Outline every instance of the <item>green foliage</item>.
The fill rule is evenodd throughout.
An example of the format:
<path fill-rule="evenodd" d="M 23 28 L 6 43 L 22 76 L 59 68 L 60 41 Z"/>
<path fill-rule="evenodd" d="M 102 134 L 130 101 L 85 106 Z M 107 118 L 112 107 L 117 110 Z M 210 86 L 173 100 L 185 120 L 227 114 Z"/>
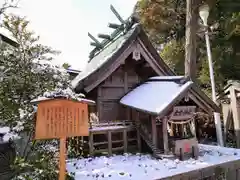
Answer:
<path fill-rule="evenodd" d="M 65 63 L 61 66 L 66 69 L 67 69 L 71 67 L 71 65 L 67 63 Z"/>
<path fill-rule="evenodd" d="M 186 1 L 182 0 L 161 1 L 155 0 L 141 0 L 138 4 L 136 10 L 148 34 L 155 45 L 165 43 L 165 45 L 161 55 L 166 62 L 176 73 L 183 74 L 184 66 L 184 47 L 186 8 Z M 211 35 L 212 57 L 213 55 L 215 77 L 218 91 L 222 91 L 224 84 L 230 79 L 240 79 L 240 67 L 239 63 L 240 53 L 240 48 L 238 44 L 240 41 L 240 15 L 239 11 L 240 7 L 240 0 L 205 0 L 210 5 L 211 9 L 209 20 L 209 25 L 218 24 L 219 26 L 213 30 L 216 35 Z M 197 37 L 197 76 L 201 86 L 205 92 L 206 91 L 210 90 L 210 83 L 206 50 L 205 39 L 202 37 Z M 203 2 L 199 1 L 199 5 Z"/>
<path fill-rule="evenodd" d="M 171 69 L 178 74 L 183 75 L 184 73 L 184 51 L 183 40 L 179 41 L 178 41 L 174 39 L 170 41 L 164 46 L 164 48 L 160 54 L 161 56 Z"/>
<path fill-rule="evenodd" d="M 145 0 L 141 0 L 140 2 L 139 0 L 137 7 L 137 11 L 140 17 L 141 23 L 143 24 L 147 31 L 150 37 L 153 41 L 156 44 L 160 44 L 164 42 L 169 39 L 174 38 L 180 39 L 184 36 L 185 32 L 184 33 L 185 26 L 184 28 L 185 22 L 185 10 L 186 2 L 184 1 L 179 0 L 161 1 L 154 0 L 154 1 Z"/>
<path fill-rule="evenodd" d="M 15 179 L 38 180 L 47 179 L 57 179 L 58 175 L 58 142 L 53 140 L 49 141 L 33 141 L 34 135 L 36 108 L 31 102 L 32 100 L 37 98 L 47 92 L 56 89 L 65 89 L 70 86 L 70 81 L 67 73 L 49 63 L 58 52 L 47 46 L 38 43 L 39 37 L 36 37 L 34 33 L 28 30 L 28 24 L 30 23 L 23 18 L 13 15 L 5 15 L 2 26 L 10 32 L 12 36 L 19 45 L 17 48 L 6 44 L 1 44 L 0 49 L 0 70 L 1 75 L 0 84 L 0 126 L 9 126 L 13 132 L 18 134 L 22 138 L 18 146 L 18 154 L 16 162 L 14 166 L 15 172 Z"/>

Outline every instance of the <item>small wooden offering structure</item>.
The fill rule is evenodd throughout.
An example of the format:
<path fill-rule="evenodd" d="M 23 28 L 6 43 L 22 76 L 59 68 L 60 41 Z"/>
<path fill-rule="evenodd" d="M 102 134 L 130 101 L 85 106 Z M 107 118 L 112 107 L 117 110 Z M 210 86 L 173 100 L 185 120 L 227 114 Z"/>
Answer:
<path fill-rule="evenodd" d="M 171 114 L 169 119 L 168 122 L 171 128 L 170 129 L 170 139 L 171 143 L 173 146 L 173 153 L 182 159 L 183 159 L 185 155 L 192 155 L 192 157 L 197 158 L 199 150 L 198 146 L 198 142 L 196 137 L 195 128 L 195 118 L 196 106 L 175 106 L 172 113 Z"/>
<path fill-rule="evenodd" d="M 60 139 L 60 163 L 59 180 L 65 180 L 66 162 L 65 163 L 66 157 L 66 138 L 68 137 L 85 136 L 89 136 L 88 117 L 88 103 L 92 101 L 85 100 L 79 101 L 75 101 L 68 99 L 58 98 L 53 99 L 47 99 L 43 101 L 39 101 L 38 104 L 37 117 L 36 126 L 35 139 Z"/>
<path fill-rule="evenodd" d="M 237 148 L 240 148 L 240 130 L 239 132 L 240 126 L 240 81 L 238 80 L 229 80 L 227 84 L 224 89 L 224 91 L 221 95 L 220 93 L 219 97 L 218 97 L 221 104 L 223 114 L 224 130 L 224 139 L 226 144 L 228 132 L 234 135 L 234 140 L 235 138 Z"/>

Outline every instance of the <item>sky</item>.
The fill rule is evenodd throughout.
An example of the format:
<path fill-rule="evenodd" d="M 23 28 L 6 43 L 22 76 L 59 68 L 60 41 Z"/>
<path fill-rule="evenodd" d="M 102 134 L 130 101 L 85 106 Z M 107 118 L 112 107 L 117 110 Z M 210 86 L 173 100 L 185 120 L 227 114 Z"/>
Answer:
<path fill-rule="evenodd" d="M 88 60 L 88 55 L 92 48 L 90 45 L 90 39 L 87 34 L 89 32 L 96 37 L 98 33 L 105 33 L 109 34 L 112 30 L 106 26 L 109 22 L 116 23 L 120 23 L 110 9 L 110 4 L 112 4 L 122 17 L 125 19 L 129 17 L 137 0 L 20 0 L 18 9 L 11 10 L 13 13 L 25 16 L 30 22 L 31 29 L 35 31 L 37 35 L 40 35 L 40 40 L 44 45 L 48 45 L 57 50 L 61 50 L 61 54 L 54 60 L 59 64 L 66 62 L 70 64 L 72 69 L 83 70 Z"/>

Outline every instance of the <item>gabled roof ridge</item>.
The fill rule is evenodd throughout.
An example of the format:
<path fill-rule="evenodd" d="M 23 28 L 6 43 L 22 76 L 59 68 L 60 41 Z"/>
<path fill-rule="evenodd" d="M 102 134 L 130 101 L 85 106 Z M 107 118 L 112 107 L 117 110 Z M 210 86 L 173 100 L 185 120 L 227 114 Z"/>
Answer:
<path fill-rule="evenodd" d="M 113 31 L 110 36 L 111 39 L 106 39 L 101 42 L 100 41 L 101 48 L 97 47 L 94 48 L 89 54 L 89 58 L 88 62 L 89 62 L 96 56 L 104 49 L 120 37 L 124 35 L 129 31 L 139 24 L 139 23 L 138 19 L 134 16 L 130 16 L 125 22 L 125 23 L 120 25 L 120 27 Z"/>

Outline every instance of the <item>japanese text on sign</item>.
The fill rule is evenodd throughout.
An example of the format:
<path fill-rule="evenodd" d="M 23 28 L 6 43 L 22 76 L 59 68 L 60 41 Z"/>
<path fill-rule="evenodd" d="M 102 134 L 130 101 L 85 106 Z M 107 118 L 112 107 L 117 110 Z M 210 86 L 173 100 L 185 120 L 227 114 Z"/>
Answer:
<path fill-rule="evenodd" d="M 36 132 L 35 139 L 48 139 L 65 137 L 84 136 L 88 136 L 88 113 L 87 104 L 80 103 L 62 99 L 55 100 L 51 100 L 40 102 L 38 106 L 37 118 L 36 127 Z"/>

